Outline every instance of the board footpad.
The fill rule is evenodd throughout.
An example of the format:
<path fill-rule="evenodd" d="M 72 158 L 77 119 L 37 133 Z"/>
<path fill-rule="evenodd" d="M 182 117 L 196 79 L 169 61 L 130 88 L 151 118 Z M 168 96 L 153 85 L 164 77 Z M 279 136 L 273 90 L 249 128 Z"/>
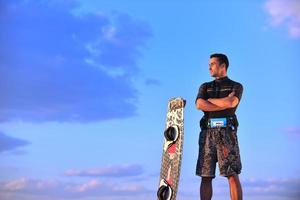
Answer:
<path fill-rule="evenodd" d="M 170 200 L 172 198 L 173 192 L 173 191 L 170 185 L 165 182 L 167 181 L 162 180 L 163 183 L 159 188 L 157 192 L 157 194 L 158 200 Z"/>
<path fill-rule="evenodd" d="M 179 130 L 177 126 L 172 126 L 168 127 L 164 132 L 164 135 L 167 141 L 173 142 L 177 142 L 176 141 L 178 138 L 179 134 Z"/>
<path fill-rule="evenodd" d="M 165 151 L 175 143 L 176 143 L 176 142 L 179 137 L 180 131 L 179 132 L 179 127 L 176 125 L 172 126 L 169 126 L 164 132 L 165 141 L 164 148 Z"/>

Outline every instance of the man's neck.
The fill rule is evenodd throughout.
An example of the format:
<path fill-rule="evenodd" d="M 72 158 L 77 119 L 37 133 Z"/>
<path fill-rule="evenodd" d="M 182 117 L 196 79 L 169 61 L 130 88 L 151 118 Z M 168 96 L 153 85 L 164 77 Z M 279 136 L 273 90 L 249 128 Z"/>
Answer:
<path fill-rule="evenodd" d="M 222 78 L 227 77 L 227 74 L 224 74 L 222 75 L 214 78 L 217 80 L 221 79 Z"/>

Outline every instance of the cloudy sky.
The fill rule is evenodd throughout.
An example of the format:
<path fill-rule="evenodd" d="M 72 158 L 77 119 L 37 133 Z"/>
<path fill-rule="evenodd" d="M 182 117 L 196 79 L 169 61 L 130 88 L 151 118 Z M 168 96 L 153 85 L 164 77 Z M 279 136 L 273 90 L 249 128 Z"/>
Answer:
<path fill-rule="evenodd" d="M 122 1 L 118 0 L 102 1 L 15 0 L 9 1 L 0 0 L 0 92 L 0 200 L 60 200 L 64 199 L 99 200 L 155 199 L 159 176 L 162 146 L 168 98 L 180 96 L 187 100 L 185 112 L 185 135 L 182 168 L 178 199 L 197 199 L 200 179 L 194 175 L 198 150 L 199 120 L 203 113 L 195 109 L 194 102 L 200 83 L 212 80 L 208 72 L 209 55 L 216 52 L 226 53 L 230 59 L 229 77 L 243 84 L 244 93 L 237 112 L 240 125 L 238 134 L 243 166 L 241 177 L 245 198 L 251 200 L 298 200 L 300 195 L 300 122 L 299 90 L 300 82 L 300 1 L 292 0 L 220 1 L 170 1 Z M 214 182 L 214 200 L 229 198 L 227 179 L 218 176 Z"/>

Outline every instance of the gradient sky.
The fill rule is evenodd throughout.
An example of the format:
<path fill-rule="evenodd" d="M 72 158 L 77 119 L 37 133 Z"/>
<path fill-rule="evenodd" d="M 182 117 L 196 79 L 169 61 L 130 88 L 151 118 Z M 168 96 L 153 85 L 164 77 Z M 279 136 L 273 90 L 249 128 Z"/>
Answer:
<path fill-rule="evenodd" d="M 60 200 L 64 199 L 99 200 L 155 199 L 158 183 L 168 98 L 180 96 L 186 99 L 184 149 L 178 199 L 198 199 L 199 177 L 194 176 L 198 150 L 199 120 L 203 113 L 195 109 L 194 101 L 201 83 L 212 80 L 208 71 L 209 55 L 216 52 L 227 53 L 230 63 L 228 74 L 230 78 L 243 84 L 244 92 L 237 113 L 240 125 L 238 134 L 243 166 L 241 178 L 246 200 L 298 200 L 300 193 L 300 122 L 299 90 L 300 82 L 300 1 L 293 0 L 219 1 L 179 1 L 175 0 L 153 1 L 94 1 L 22 0 L 8 1 L 0 0 L 0 92 L 0 200 Z M 214 200 L 229 199 L 227 180 L 218 176 L 214 182 Z"/>

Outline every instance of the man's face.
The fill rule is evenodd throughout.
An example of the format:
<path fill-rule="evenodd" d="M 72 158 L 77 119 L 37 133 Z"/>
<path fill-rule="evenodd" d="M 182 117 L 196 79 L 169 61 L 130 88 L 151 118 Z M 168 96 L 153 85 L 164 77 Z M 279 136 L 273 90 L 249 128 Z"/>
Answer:
<path fill-rule="evenodd" d="M 212 58 L 210 58 L 209 63 L 209 67 L 210 75 L 213 77 L 219 77 L 221 75 L 223 68 L 223 66 L 221 66 L 218 60 L 218 58 L 214 57 Z"/>

